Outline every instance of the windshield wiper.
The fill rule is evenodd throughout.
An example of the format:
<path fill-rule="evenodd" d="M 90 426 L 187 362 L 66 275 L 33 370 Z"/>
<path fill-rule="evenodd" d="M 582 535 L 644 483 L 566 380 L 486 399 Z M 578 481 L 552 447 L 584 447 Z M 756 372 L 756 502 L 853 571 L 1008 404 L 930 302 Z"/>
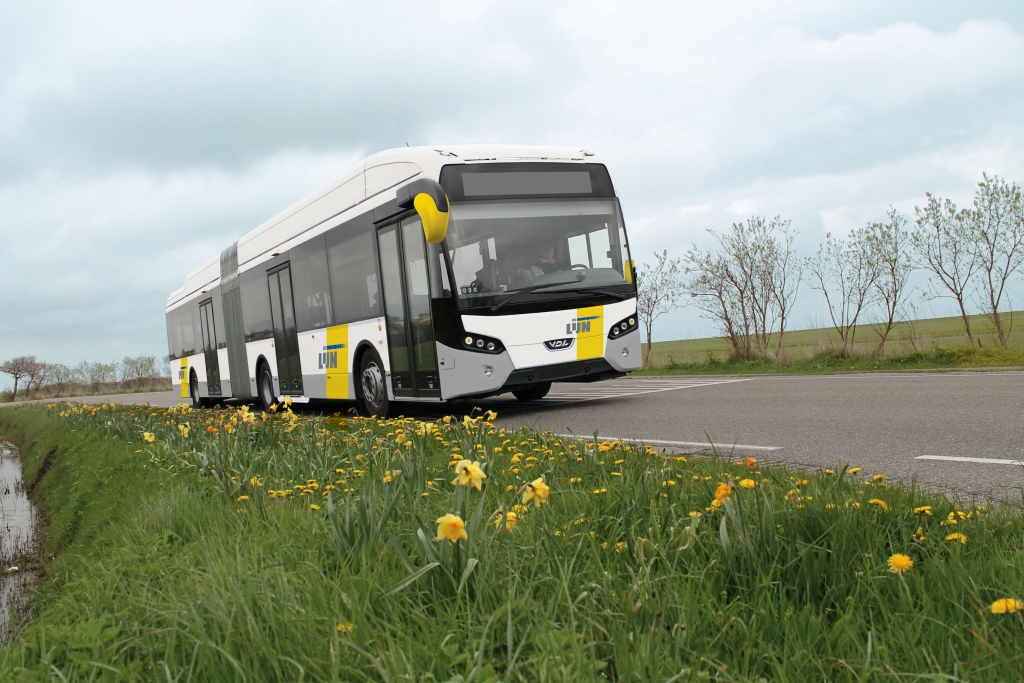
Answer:
<path fill-rule="evenodd" d="M 529 292 L 542 292 L 546 291 L 563 292 L 593 293 L 610 296 L 619 300 L 624 300 L 628 296 L 623 294 L 606 290 L 602 290 L 584 287 L 578 287 L 560 288 L 569 283 L 563 283 L 561 284 L 555 284 L 539 285 L 523 288 L 515 291 L 509 296 L 490 308 L 491 313 L 497 311 L 507 303 L 522 293 Z M 557 287 L 561 289 L 552 289 Z"/>

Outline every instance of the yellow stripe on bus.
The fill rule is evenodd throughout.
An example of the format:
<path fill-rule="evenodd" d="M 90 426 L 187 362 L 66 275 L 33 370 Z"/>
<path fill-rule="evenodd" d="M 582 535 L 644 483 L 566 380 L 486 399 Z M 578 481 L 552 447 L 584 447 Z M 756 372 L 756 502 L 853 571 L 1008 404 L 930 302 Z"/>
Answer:
<path fill-rule="evenodd" d="M 326 335 L 327 342 L 323 352 L 326 363 L 326 399 L 349 399 L 349 358 L 348 325 L 344 324 L 327 328 Z"/>
<path fill-rule="evenodd" d="M 585 360 L 603 357 L 605 336 L 604 325 L 604 305 L 577 309 L 577 360 Z"/>
<path fill-rule="evenodd" d="M 180 376 L 181 378 L 181 398 L 187 398 L 190 396 L 188 382 L 189 382 L 188 363 L 187 357 L 183 357 L 180 364 L 181 370 Z"/>

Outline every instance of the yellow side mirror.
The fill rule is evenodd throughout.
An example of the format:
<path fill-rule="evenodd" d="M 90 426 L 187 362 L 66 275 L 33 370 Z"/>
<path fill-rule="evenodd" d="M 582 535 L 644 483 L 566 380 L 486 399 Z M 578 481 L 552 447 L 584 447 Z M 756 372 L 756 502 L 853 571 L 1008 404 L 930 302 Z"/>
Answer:
<path fill-rule="evenodd" d="M 439 183 L 432 179 L 418 179 L 407 185 L 399 188 L 396 194 L 397 206 L 406 209 L 414 208 L 421 220 L 426 241 L 433 244 L 439 243 L 445 238 L 449 216 L 449 203 L 447 197 Z"/>
<path fill-rule="evenodd" d="M 426 241 L 433 244 L 442 242 L 446 234 L 449 217 L 449 212 L 439 210 L 432 196 L 426 193 L 419 193 L 414 198 L 414 207 L 421 220 Z"/>

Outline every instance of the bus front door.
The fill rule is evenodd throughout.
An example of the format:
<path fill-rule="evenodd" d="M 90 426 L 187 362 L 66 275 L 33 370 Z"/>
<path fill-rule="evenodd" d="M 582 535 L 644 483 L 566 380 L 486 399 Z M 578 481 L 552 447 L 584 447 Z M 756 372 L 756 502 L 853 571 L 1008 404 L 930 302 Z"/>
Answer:
<path fill-rule="evenodd" d="M 430 308 L 429 282 L 422 225 L 418 218 L 414 217 L 378 230 L 378 240 L 392 383 L 395 398 L 441 398 Z"/>
<path fill-rule="evenodd" d="M 214 318 L 212 300 L 208 300 L 200 304 L 200 326 L 206 369 L 208 392 L 209 396 L 220 396 L 222 392 L 219 370 L 218 347 Z"/>
<path fill-rule="evenodd" d="M 287 264 L 268 273 L 268 279 L 280 391 L 282 395 L 302 395 L 303 389 L 296 324 L 290 274 L 290 268 Z"/>

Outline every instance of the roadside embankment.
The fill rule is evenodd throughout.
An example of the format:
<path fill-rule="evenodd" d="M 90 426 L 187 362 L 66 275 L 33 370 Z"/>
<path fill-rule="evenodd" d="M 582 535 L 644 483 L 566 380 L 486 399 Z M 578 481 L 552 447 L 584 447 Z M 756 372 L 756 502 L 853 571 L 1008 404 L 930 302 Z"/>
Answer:
<path fill-rule="evenodd" d="M 432 421 L 300 417 L 285 409 L 280 413 L 67 404 L 0 409 L 0 435 L 22 448 L 26 477 L 49 516 L 45 571 L 29 622 L 0 653 L 1 680 L 365 680 L 369 681 L 792 680 L 866 681 L 873 676 L 983 681 L 1024 679 L 1024 517 L 1018 507 L 953 501 L 854 467 L 804 472 L 763 466 L 756 461 L 664 455 L 642 445 L 570 439 L 533 430 L 496 428 L 492 415 Z"/>

